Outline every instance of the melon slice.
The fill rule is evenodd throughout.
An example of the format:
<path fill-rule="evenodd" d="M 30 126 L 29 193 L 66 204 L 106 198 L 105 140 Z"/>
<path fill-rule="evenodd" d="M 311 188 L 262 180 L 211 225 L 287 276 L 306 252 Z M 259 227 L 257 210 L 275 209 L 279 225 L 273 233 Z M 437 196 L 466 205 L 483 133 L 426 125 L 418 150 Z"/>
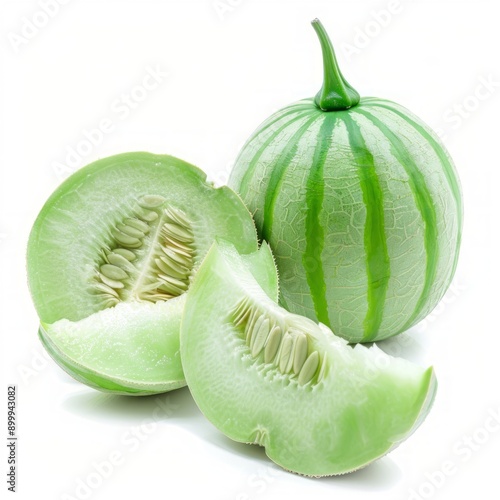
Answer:
<path fill-rule="evenodd" d="M 342 474 L 361 468 L 387 453 L 409 436 L 421 423 L 429 411 L 438 385 L 432 368 L 425 368 L 401 359 L 390 357 L 377 347 L 351 346 L 324 326 L 304 317 L 290 313 L 278 305 L 258 284 L 263 275 L 275 273 L 274 265 L 267 259 L 254 258 L 251 267 L 244 263 L 232 245 L 221 243 L 212 247 L 200 268 L 187 296 L 181 328 L 181 353 L 186 379 L 198 407 L 216 427 L 233 440 L 264 446 L 269 458 L 287 470 L 306 475 L 319 476 Z"/>

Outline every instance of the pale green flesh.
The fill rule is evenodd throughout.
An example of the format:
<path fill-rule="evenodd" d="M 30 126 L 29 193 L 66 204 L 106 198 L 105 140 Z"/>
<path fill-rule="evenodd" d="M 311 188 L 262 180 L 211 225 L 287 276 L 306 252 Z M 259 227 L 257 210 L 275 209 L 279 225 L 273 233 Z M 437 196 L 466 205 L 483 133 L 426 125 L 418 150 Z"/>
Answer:
<path fill-rule="evenodd" d="M 240 255 L 240 261 L 252 274 L 263 291 L 275 302 L 277 302 L 279 297 L 279 279 L 276 267 L 274 263 L 274 257 L 270 248 L 266 242 L 263 242 L 260 247 L 258 252 L 250 253 L 246 255 Z M 228 242 L 221 240 L 219 244 L 227 247 Z"/>
<path fill-rule="evenodd" d="M 41 325 L 38 332 L 40 341 L 49 354 L 60 367 L 76 380 L 102 392 L 107 392 L 119 395 L 130 395 L 145 396 L 155 394 L 172 390 L 185 385 L 185 379 L 178 386 L 176 382 L 170 382 L 165 385 L 165 390 L 160 390 L 158 385 L 153 390 L 143 387 L 133 387 L 134 382 L 127 381 L 125 385 L 93 371 L 90 371 L 66 357 L 56 348 Z"/>
<path fill-rule="evenodd" d="M 260 288 L 252 274 L 240 264 L 238 255 L 228 247 L 213 246 L 197 275 L 188 295 L 181 331 L 181 351 L 186 379 L 197 404 L 210 421 L 229 437 L 237 441 L 262 444 L 270 458 L 286 469 L 303 474 L 315 476 L 339 474 L 360 468 L 386 453 L 415 430 L 428 412 L 436 390 L 436 381 L 431 368 L 425 369 L 401 359 L 391 358 L 375 347 L 367 348 L 360 345 L 352 348 L 324 327 L 319 327 L 310 320 L 289 313 L 272 301 Z M 323 379 L 317 382 L 317 373 L 310 383 L 299 386 L 296 375 L 283 374 L 271 363 L 264 363 L 262 357 L 253 357 L 241 334 L 234 325 L 232 311 L 245 298 L 281 325 L 300 325 L 310 336 L 309 352 L 317 348 L 326 364 Z M 272 272 L 270 263 L 260 262 L 259 275 L 265 265 Z"/>
<path fill-rule="evenodd" d="M 146 394 L 168 391 L 185 385 L 179 350 L 179 332 L 181 318 L 186 296 L 182 295 L 166 302 L 148 303 L 121 303 L 114 307 L 102 311 L 76 322 L 61 320 L 51 325 L 42 323 L 40 334 L 42 341 L 50 350 L 54 358 L 71 374 L 87 384 L 99 389 L 126 392 Z"/>
<path fill-rule="evenodd" d="M 58 187 L 43 207 L 32 229 L 28 245 L 27 266 L 31 294 L 41 321 L 51 323 L 64 318 L 75 321 L 86 317 L 102 309 L 92 286 L 102 250 L 113 241 L 110 231 L 128 217 L 133 217 L 140 197 L 159 194 L 165 201 L 162 206 L 182 211 L 190 221 L 195 243 L 194 267 L 197 266 L 216 237 L 220 237 L 233 242 L 243 254 L 254 251 L 257 246 L 255 230 L 250 214 L 236 194 L 226 187 L 216 189 L 207 183 L 205 174 L 194 166 L 173 157 L 143 153 L 127 153 L 100 160 L 79 170 Z M 148 260 L 150 247 L 156 228 L 154 221 L 134 264 L 140 267 Z"/>

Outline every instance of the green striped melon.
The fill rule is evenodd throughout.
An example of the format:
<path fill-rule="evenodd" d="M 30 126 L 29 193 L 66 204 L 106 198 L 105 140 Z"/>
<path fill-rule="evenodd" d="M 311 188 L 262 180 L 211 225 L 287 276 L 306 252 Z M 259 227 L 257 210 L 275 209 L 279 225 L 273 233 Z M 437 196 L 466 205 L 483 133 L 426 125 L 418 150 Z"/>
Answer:
<path fill-rule="evenodd" d="M 406 330 L 429 314 L 445 293 L 455 272 L 459 251 L 462 222 L 462 202 L 460 185 L 452 159 L 435 133 L 418 118 L 402 106 L 388 100 L 370 97 L 362 98 L 346 81 L 338 69 L 332 45 L 321 23 L 315 19 L 313 25 L 320 39 L 323 52 L 325 77 L 323 87 L 315 98 L 301 100 L 275 113 L 254 132 L 239 154 L 228 184 L 238 192 L 254 215 L 260 237 L 269 242 L 275 255 L 281 278 L 281 304 L 292 312 L 316 319 L 332 328 L 335 333 L 353 342 L 381 340 Z"/>

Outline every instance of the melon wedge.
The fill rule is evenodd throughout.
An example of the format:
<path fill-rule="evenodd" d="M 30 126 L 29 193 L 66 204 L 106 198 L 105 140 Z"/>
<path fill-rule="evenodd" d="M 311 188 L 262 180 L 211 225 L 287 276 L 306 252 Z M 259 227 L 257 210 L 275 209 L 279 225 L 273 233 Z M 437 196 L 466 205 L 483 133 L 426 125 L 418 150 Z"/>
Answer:
<path fill-rule="evenodd" d="M 258 251 L 249 267 L 231 245 L 221 243 L 213 245 L 203 262 L 188 293 L 181 328 L 181 352 L 186 380 L 198 407 L 216 427 L 234 441 L 263 445 L 269 458 L 287 470 L 310 476 L 322 476 L 346 473 L 361 468 L 390 451 L 409 436 L 422 422 L 432 405 L 437 385 L 432 367 L 426 369 L 402 359 L 390 357 L 377 347 L 351 346 L 324 326 L 304 317 L 286 311 L 264 292 L 258 282 L 267 273 L 274 274 L 274 264 L 268 259 L 258 259 Z"/>

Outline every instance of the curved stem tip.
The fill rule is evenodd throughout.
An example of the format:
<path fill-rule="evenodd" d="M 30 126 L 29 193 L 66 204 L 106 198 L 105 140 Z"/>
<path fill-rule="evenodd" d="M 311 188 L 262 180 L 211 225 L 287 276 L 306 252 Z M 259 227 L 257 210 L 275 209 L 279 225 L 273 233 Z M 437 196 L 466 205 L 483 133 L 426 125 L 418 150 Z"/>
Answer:
<path fill-rule="evenodd" d="M 358 104 L 360 99 L 359 93 L 353 88 L 349 84 L 345 79 L 339 69 L 332 43 L 324 27 L 318 19 L 313 19 L 312 25 L 318 36 L 321 46 L 323 56 L 324 76 L 323 86 L 315 97 L 315 103 L 322 111 L 335 111 L 348 109 Z"/>

